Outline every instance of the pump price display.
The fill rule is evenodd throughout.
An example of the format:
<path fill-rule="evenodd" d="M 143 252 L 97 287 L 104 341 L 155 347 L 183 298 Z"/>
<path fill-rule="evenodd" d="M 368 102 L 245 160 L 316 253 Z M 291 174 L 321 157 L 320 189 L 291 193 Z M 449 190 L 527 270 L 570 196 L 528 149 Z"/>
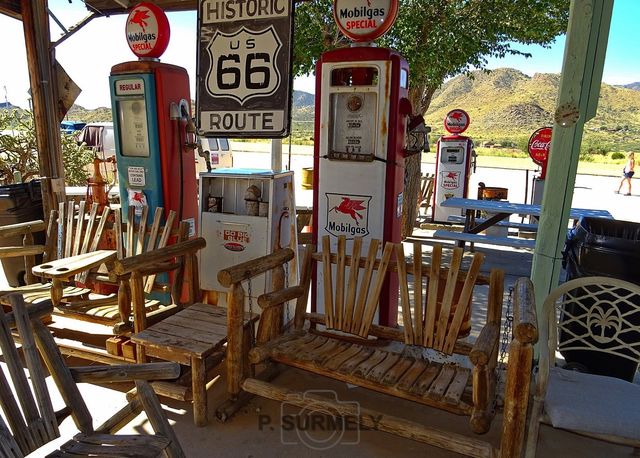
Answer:
<path fill-rule="evenodd" d="M 199 39 L 198 50 L 197 118 L 200 134 L 213 137 L 251 137 L 280 138 L 288 135 L 290 121 L 292 13 L 291 0 L 200 0 L 198 20 Z"/>

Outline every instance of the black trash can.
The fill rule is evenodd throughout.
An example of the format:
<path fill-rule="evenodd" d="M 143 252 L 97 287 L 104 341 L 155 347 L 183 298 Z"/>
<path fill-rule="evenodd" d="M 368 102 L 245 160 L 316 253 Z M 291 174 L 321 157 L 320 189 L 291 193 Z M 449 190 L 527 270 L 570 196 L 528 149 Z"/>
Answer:
<path fill-rule="evenodd" d="M 8 225 L 37 220 L 44 220 L 40 180 L 23 183 L 0 186 L 0 226 Z M 25 284 L 24 259 L 20 257 L 1 259 L 5 275 L 10 286 L 21 286 Z M 23 241 L 21 236 L 0 238 L 0 246 L 21 246 Z M 45 236 L 44 232 L 34 233 L 34 244 L 44 244 Z M 41 255 L 36 261 L 37 263 L 41 262 Z"/>
<path fill-rule="evenodd" d="M 563 266 L 566 270 L 567 281 L 586 276 L 606 276 L 640 284 L 640 224 L 631 222 L 589 217 L 582 217 L 574 228 L 569 230 L 563 255 Z M 638 363 L 628 359 L 592 350 L 566 350 L 561 352 L 570 367 L 586 369 L 590 373 L 615 377 L 630 381 L 634 378 Z M 586 329 L 587 324 L 577 320 L 569 325 L 569 330 L 576 334 L 582 334 Z M 622 338 L 628 342 L 640 342 L 640 332 L 627 332 Z M 636 312 L 626 317 L 630 322 L 640 326 L 640 312 Z M 568 314 L 576 315 L 580 306 L 572 303 L 572 309 L 565 309 Z M 571 338 L 566 332 L 561 332 L 559 338 L 561 344 Z M 591 340 L 590 344 L 603 349 L 608 348 L 603 344 Z M 588 308 L 591 304 L 581 302 L 581 305 Z M 586 297 L 583 301 L 594 301 Z M 607 299 L 602 295 L 600 299 Z M 561 315 L 561 320 L 566 319 Z M 621 307 L 621 313 L 625 312 Z M 630 307 L 626 312 L 631 311 Z"/>

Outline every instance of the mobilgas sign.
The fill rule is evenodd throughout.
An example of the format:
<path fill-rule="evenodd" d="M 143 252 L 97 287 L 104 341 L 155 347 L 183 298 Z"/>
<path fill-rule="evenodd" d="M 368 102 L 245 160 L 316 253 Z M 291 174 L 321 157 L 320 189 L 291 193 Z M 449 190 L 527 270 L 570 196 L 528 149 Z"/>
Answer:
<path fill-rule="evenodd" d="M 291 48 L 293 19 L 291 0 L 200 0 L 198 15 L 199 42 L 198 47 L 197 121 L 200 134 L 211 137 L 249 137 L 280 138 L 288 135 L 290 122 L 291 85 Z"/>
<path fill-rule="evenodd" d="M 365 41 L 371 41 L 383 35 L 393 24 L 396 18 L 398 10 L 398 0 L 334 0 L 334 20 L 343 34 L 354 41 L 360 42 Z"/>
<path fill-rule="evenodd" d="M 168 20 L 163 10 L 157 6 L 147 2 L 141 2 L 134 7 L 130 12 L 126 22 L 125 32 L 128 44 L 133 53 L 137 56 L 143 58 L 159 58 L 164 52 L 168 45 L 170 37 L 170 28 Z"/>

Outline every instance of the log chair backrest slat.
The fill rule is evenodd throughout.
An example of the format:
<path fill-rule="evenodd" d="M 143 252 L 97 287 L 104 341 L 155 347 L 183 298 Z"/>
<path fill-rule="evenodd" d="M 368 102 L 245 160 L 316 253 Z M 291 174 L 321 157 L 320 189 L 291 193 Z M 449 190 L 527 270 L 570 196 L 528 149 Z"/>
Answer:
<path fill-rule="evenodd" d="M 366 338 L 378 307 L 380 293 L 383 285 L 393 249 L 393 245 L 388 242 L 385 246 L 382 257 L 376 267 L 376 256 L 380 242 L 376 239 L 371 240 L 362 277 L 359 279 L 362 242 L 362 238 L 356 238 L 353 243 L 351 253 L 347 255 L 346 244 L 346 237 L 342 236 L 338 237 L 336 256 L 331 255 L 329 235 L 322 238 L 322 261 L 324 304 L 326 315 L 326 329 L 336 330 Z M 350 271 L 345 270 L 348 264 Z"/>
<path fill-rule="evenodd" d="M 449 354 L 453 353 L 455 344 L 461 332 L 465 316 L 469 315 L 473 289 L 477 280 L 484 257 L 481 253 L 475 253 L 462 283 L 461 278 L 462 248 L 454 248 L 451 262 L 447 272 L 444 288 L 441 284 L 442 247 L 435 244 L 432 254 L 432 263 L 428 274 L 422 269 L 422 244 L 414 243 L 412 264 L 406 263 L 403 244 L 395 244 L 396 261 L 400 291 L 405 344 L 425 346 Z M 410 280 L 408 274 L 409 268 L 412 268 L 413 280 L 413 288 L 412 295 L 409 289 Z M 422 276 L 426 276 L 426 287 L 423 283 Z M 426 302 L 422 299 L 426 296 Z"/>
<path fill-rule="evenodd" d="M 56 417 L 46 384 L 45 373 L 37 350 L 31 322 L 27 314 L 22 296 L 14 294 L 9 297 L 22 344 L 22 349 L 29 374 L 29 383 L 12 337 L 7 315 L 0 307 L 0 347 L 13 386 L 18 398 L 18 403 L 14 398 L 8 381 L 5 377 L 4 372 L 0 370 L 0 403 L 13 433 L 9 432 L 5 423 L 0 421 L 0 434 L 3 444 L 0 450 L 4 451 L 6 456 L 24 456 L 60 436 Z"/>

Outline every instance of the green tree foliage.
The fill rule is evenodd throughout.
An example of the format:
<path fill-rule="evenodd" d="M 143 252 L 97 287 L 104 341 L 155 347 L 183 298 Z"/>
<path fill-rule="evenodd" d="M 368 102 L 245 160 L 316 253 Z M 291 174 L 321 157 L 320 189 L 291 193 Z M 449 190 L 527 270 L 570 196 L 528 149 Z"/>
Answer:
<path fill-rule="evenodd" d="M 37 146 L 35 130 L 32 113 L 27 111 L 19 110 L 2 110 L 0 114 L 0 182 L 4 184 L 13 184 L 13 172 L 19 171 L 23 181 L 28 181 L 39 176 L 39 166 L 37 154 Z M 77 140 L 71 135 L 61 134 L 62 153 L 65 172 L 65 180 L 68 185 L 86 185 L 88 176 L 86 166 L 93 160 L 93 153 L 83 145 L 78 145 Z"/>
<path fill-rule="evenodd" d="M 488 57 L 503 57 L 507 55 L 530 55 L 513 47 L 513 42 L 549 46 L 558 35 L 566 31 L 569 11 L 569 0 L 400 0 L 398 19 L 390 31 L 377 41 L 378 45 L 398 50 L 410 63 L 410 97 L 415 113 L 423 114 L 429 106 L 433 94 L 447 78 L 486 66 Z M 294 47 L 294 71 L 297 76 L 310 73 L 322 52 L 348 45 L 349 41 L 340 34 L 333 19 L 331 0 L 313 0 L 296 3 Z"/>

